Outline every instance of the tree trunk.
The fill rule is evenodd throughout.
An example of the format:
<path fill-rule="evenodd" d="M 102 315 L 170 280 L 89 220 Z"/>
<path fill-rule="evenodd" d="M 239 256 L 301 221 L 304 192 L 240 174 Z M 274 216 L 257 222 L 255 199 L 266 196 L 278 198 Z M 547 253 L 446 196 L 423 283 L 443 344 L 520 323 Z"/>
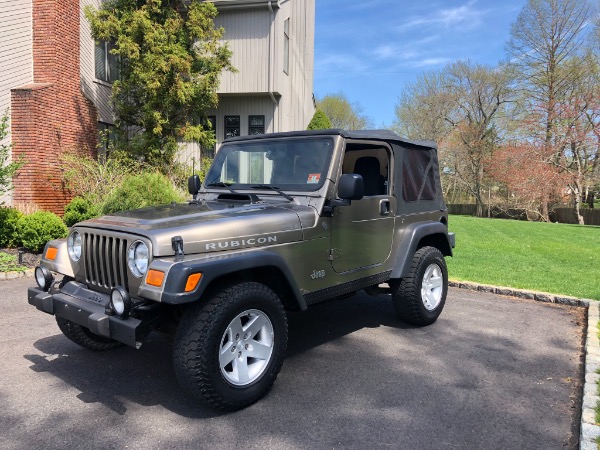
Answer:
<path fill-rule="evenodd" d="M 574 207 L 575 213 L 577 217 L 578 223 L 580 225 L 584 225 L 584 219 L 580 212 L 580 207 L 582 200 L 582 191 L 580 187 L 579 183 L 576 183 L 573 189 L 572 188 L 574 195 Z"/>

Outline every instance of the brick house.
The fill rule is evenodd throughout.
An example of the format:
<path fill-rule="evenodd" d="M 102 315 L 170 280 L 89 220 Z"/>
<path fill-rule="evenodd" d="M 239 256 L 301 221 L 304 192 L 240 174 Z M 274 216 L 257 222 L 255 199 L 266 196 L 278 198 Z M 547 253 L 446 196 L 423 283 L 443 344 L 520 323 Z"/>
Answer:
<path fill-rule="evenodd" d="M 109 101 L 115 66 L 105 43 L 94 43 L 81 8 L 88 4 L 100 5 L 100 0 L 12 0 L 0 4 L 0 114 L 10 107 L 12 152 L 14 157 L 23 156 L 28 162 L 14 178 L 14 191 L 5 201 L 9 204 L 35 204 L 44 209 L 60 213 L 69 198 L 68 188 L 62 185 L 57 156 L 66 149 L 73 148 L 96 155 L 99 131 L 110 130 L 114 121 Z M 313 91 L 314 46 L 314 0 L 213 0 L 220 13 L 215 24 L 226 29 L 224 40 L 228 41 L 233 52 L 233 64 L 239 71 L 234 74 L 224 74 L 218 92 L 220 101 L 219 109 L 206 112 L 215 127 L 217 141 L 221 142 L 226 136 L 305 129 L 314 112 Z M 200 150 L 196 143 L 183 143 L 179 159 L 188 162 L 200 159 Z"/>

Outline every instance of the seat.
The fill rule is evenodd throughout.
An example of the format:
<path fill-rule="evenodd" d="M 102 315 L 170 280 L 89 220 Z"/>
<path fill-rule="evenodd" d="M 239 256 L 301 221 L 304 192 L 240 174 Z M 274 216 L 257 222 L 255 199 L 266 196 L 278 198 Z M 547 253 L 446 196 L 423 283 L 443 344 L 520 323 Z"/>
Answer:
<path fill-rule="evenodd" d="M 354 168 L 354 173 L 361 175 L 364 183 L 364 196 L 384 195 L 386 194 L 385 185 L 385 179 L 381 174 L 379 158 L 369 156 L 367 157 L 361 157 L 356 160 Z"/>

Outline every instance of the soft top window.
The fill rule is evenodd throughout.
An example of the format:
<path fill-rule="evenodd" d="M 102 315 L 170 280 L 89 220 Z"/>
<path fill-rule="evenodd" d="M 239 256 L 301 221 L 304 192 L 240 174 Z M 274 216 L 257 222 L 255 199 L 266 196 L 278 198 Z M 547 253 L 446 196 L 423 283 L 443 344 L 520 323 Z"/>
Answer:
<path fill-rule="evenodd" d="M 433 168 L 433 156 L 431 151 L 405 148 L 404 152 L 402 178 L 402 195 L 405 202 L 412 202 L 422 200 L 434 200 L 436 193 L 435 176 Z"/>

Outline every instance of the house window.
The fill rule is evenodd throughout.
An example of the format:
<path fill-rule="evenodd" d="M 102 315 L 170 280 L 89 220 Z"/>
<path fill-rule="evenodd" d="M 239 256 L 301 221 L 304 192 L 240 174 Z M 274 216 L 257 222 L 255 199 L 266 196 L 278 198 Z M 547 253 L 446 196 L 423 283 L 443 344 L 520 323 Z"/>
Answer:
<path fill-rule="evenodd" d="M 240 116 L 225 116 L 225 122 L 224 135 L 225 139 L 233 137 L 240 136 Z"/>
<path fill-rule="evenodd" d="M 109 153 L 115 148 L 116 140 L 116 128 L 114 125 L 101 122 L 98 122 L 99 143 L 98 150 L 99 155 L 103 157 L 108 157 Z"/>
<path fill-rule="evenodd" d="M 114 45 L 106 41 L 98 41 L 95 46 L 95 77 L 100 80 L 111 83 L 119 79 L 119 56 L 111 53 L 111 51 L 114 47 Z"/>
<path fill-rule="evenodd" d="M 216 116 L 207 116 L 202 120 L 202 124 L 205 129 L 211 129 L 214 135 L 216 131 Z M 215 144 L 211 147 L 202 147 L 202 155 L 207 157 L 213 159 L 215 155 Z"/>
<path fill-rule="evenodd" d="M 289 74 L 289 47 L 290 43 L 289 18 L 284 20 L 284 54 L 283 69 L 286 74 Z"/>
<path fill-rule="evenodd" d="M 252 135 L 265 134 L 265 115 L 250 115 L 249 118 L 248 134 Z"/>

